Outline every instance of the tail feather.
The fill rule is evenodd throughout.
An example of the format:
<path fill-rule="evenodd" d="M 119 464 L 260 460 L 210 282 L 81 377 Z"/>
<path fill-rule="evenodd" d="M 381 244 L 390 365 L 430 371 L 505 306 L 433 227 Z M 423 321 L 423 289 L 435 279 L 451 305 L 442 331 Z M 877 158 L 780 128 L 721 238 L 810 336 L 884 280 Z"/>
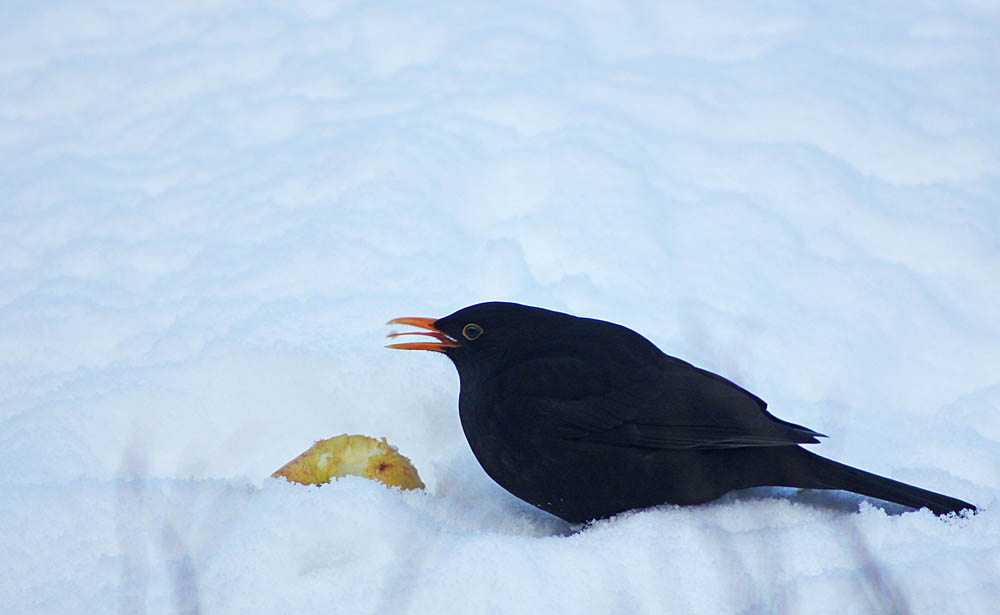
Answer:
<path fill-rule="evenodd" d="M 893 502 L 915 508 L 927 508 L 938 515 L 965 510 L 976 511 L 976 506 L 962 500 L 920 488 L 858 469 L 814 454 L 804 449 L 800 449 L 805 455 L 805 468 L 808 475 L 799 486 L 811 488 L 844 490 L 863 495 Z"/>

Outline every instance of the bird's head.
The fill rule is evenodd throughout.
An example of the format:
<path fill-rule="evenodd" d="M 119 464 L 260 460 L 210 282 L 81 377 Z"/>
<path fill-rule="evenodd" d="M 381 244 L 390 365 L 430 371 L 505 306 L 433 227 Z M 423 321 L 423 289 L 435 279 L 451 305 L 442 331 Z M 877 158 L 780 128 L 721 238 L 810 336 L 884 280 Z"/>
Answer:
<path fill-rule="evenodd" d="M 455 364 L 462 381 L 470 383 L 497 374 L 514 365 L 549 360 L 575 360 L 580 363 L 602 365 L 602 371 L 622 370 L 628 372 L 660 359 L 662 353 L 652 343 L 628 328 L 604 321 L 578 317 L 546 309 L 505 302 L 486 302 L 467 307 L 440 319 L 407 317 L 390 320 L 387 324 L 409 325 L 421 330 L 389 333 L 389 338 L 420 335 L 430 337 L 432 341 L 389 343 L 388 348 L 442 352 Z"/>
<path fill-rule="evenodd" d="M 464 308 L 442 318 L 404 317 L 391 320 L 386 324 L 409 325 L 421 330 L 389 333 L 390 338 L 421 335 L 430 337 L 434 341 L 400 342 L 389 344 L 388 348 L 411 350 L 426 350 L 444 353 L 455 363 L 460 375 L 496 367 L 509 360 L 516 360 L 520 354 L 537 352 L 539 346 L 560 336 L 560 332 L 572 321 L 581 320 L 570 315 L 534 307 L 504 302 L 487 302 Z"/>

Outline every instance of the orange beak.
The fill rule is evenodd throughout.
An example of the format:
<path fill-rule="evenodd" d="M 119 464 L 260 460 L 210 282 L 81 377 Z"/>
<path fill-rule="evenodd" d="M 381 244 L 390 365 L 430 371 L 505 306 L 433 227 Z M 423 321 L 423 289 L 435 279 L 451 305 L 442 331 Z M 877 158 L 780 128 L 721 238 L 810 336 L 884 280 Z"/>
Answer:
<path fill-rule="evenodd" d="M 439 342 L 413 342 L 389 344 L 387 348 L 411 350 L 428 350 L 442 352 L 447 348 L 452 348 L 460 346 L 453 339 L 437 329 L 433 326 L 436 321 L 434 318 L 404 317 L 390 320 L 385 324 L 389 325 L 396 324 L 414 326 L 426 331 L 390 332 L 386 337 L 393 338 L 409 335 L 425 335 L 435 338 Z"/>

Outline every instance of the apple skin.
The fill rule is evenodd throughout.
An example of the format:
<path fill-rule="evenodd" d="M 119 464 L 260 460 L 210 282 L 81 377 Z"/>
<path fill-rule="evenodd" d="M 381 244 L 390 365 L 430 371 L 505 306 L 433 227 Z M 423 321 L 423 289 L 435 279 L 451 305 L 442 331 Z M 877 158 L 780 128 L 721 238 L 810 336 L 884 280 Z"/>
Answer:
<path fill-rule="evenodd" d="M 396 448 L 388 444 L 384 437 L 379 440 L 363 435 L 348 435 L 344 434 L 316 442 L 313 446 L 273 473 L 272 477 L 282 477 L 291 482 L 316 485 L 327 483 L 334 478 L 350 475 L 355 475 L 379 481 L 388 486 L 403 489 L 423 489 L 425 486 L 409 459 L 399 453 Z"/>

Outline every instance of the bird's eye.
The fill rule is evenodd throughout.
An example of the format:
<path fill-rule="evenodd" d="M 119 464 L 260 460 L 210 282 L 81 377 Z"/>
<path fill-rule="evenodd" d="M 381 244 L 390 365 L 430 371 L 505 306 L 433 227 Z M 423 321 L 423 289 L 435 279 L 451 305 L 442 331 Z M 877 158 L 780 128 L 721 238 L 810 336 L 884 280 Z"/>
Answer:
<path fill-rule="evenodd" d="M 477 324 L 471 323 L 465 326 L 462 331 L 463 336 L 470 341 L 474 340 L 480 336 L 483 332 L 483 328 Z"/>

